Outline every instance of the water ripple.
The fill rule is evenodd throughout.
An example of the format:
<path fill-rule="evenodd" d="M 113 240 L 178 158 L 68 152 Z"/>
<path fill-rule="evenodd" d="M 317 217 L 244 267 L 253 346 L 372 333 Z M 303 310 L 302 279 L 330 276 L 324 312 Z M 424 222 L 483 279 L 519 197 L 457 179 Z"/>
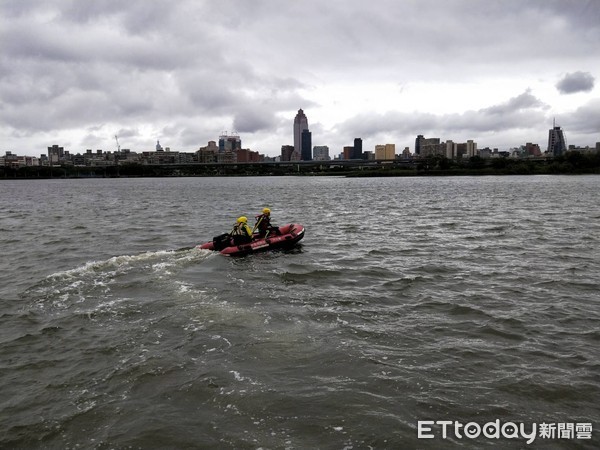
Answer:
<path fill-rule="evenodd" d="M 386 179 L 275 177 L 265 178 L 98 180 L 46 180 L 28 184 L 7 182 L 0 227 L 6 256 L 0 262 L 0 319 L 2 415 L 0 446 L 8 448 L 345 448 L 437 448 L 449 442 L 417 440 L 417 420 L 591 422 L 597 426 L 600 370 L 598 293 L 599 289 L 598 177 L 486 177 Z M 239 214 L 251 215 L 269 204 L 276 223 L 302 222 L 308 232 L 301 245 L 292 250 L 232 258 L 191 248 L 228 228 Z M 475 440 L 468 445 L 504 448 L 515 442 Z M 242 201 L 224 193 L 249 192 Z M 586 448 L 587 442 L 573 440 L 568 443 Z M 5 201 L 18 198 L 23 208 Z"/>

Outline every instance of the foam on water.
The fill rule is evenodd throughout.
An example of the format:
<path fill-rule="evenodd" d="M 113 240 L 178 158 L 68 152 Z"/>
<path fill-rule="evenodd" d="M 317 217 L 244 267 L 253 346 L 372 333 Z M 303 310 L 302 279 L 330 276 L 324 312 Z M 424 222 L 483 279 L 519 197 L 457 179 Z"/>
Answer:
<path fill-rule="evenodd" d="M 151 252 L 146 252 L 136 255 L 127 255 L 115 256 L 103 261 L 91 261 L 87 262 L 81 266 L 71 269 L 54 273 L 46 278 L 53 281 L 57 280 L 76 278 L 87 275 L 97 275 L 107 272 L 112 275 L 122 272 L 137 268 L 150 266 L 156 272 L 161 272 L 164 268 L 187 264 L 206 258 L 214 254 L 211 251 L 194 248 L 186 250 L 166 250 Z"/>
<path fill-rule="evenodd" d="M 89 261 L 75 268 L 53 273 L 31 287 L 23 294 L 24 298 L 31 299 L 37 308 L 56 310 L 67 310 L 75 307 L 74 313 L 92 315 L 96 313 L 116 312 L 123 308 L 130 308 L 132 304 L 138 301 L 126 294 L 133 286 L 130 279 L 146 279 L 148 283 L 162 283 L 163 288 L 168 285 L 182 296 L 199 298 L 204 292 L 173 278 L 173 272 L 202 262 L 215 256 L 213 252 L 193 248 L 179 251 L 166 250 L 147 252 L 135 255 L 124 255 L 116 256 L 100 261 Z"/>

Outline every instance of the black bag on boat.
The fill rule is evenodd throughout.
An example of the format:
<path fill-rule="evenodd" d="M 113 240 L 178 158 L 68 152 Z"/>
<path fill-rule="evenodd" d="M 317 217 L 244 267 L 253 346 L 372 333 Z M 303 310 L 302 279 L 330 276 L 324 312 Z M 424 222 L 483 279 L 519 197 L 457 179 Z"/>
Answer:
<path fill-rule="evenodd" d="M 214 250 L 221 250 L 231 245 L 230 239 L 231 239 L 230 235 L 227 233 L 225 233 L 218 236 L 214 237 L 213 238 L 213 244 Z"/>

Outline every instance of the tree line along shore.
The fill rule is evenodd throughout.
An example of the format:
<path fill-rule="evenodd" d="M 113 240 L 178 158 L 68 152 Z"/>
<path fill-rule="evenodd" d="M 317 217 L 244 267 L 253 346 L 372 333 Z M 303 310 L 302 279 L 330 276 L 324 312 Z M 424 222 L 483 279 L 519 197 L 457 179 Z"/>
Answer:
<path fill-rule="evenodd" d="M 418 160 L 371 163 L 356 161 L 350 163 L 338 161 L 303 161 L 299 163 L 275 164 L 258 163 L 206 164 L 172 164 L 164 165 L 130 164 L 103 166 L 26 166 L 16 167 L 0 166 L 0 179 L 96 178 L 143 177 L 250 176 L 311 175 L 331 175 L 355 177 L 404 176 L 503 175 L 578 174 L 600 174 L 600 153 L 567 152 L 566 154 L 551 158 L 535 159 L 520 159 L 502 158 L 484 159 L 478 156 L 457 161 L 441 156 L 432 156 Z"/>

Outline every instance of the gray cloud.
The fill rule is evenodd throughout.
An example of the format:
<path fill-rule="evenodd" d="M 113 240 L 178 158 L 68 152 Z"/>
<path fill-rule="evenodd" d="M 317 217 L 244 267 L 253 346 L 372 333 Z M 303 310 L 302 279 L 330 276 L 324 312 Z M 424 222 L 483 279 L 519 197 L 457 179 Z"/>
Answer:
<path fill-rule="evenodd" d="M 398 131 L 405 133 L 421 134 L 426 133 L 448 134 L 456 131 L 473 133 L 499 131 L 514 128 L 531 126 L 544 117 L 543 110 L 548 107 L 528 90 L 527 91 L 500 104 L 488 107 L 475 111 L 466 111 L 461 113 L 445 114 L 390 112 L 379 115 L 368 114 L 355 117 L 340 125 L 339 132 L 349 133 L 352 129 L 366 137 L 382 133 Z"/>
<path fill-rule="evenodd" d="M 558 122 L 567 129 L 577 134 L 583 134 L 595 136 L 596 140 L 591 142 L 569 142 L 571 143 L 581 145 L 593 144 L 596 142 L 600 142 L 600 130 L 599 126 L 600 122 L 600 99 L 595 99 L 591 100 L 578 108 L 572 113 L 567 115 L 557 117 Z"/>
<path fill-rule="evenodd" d="M 365 114 L 354 117 L 338 125 L 333 132 L 345 136 L 349 143 L 349 136 L 359 136 L 373 144 L 384 143 L 389 141 L 412 144 L 417 134 L 421 134 L 431 137 L 439 137 L 442 141 L 451 140 L 459 142 L 486 136 L 491 141 L 481 144 L 493 146 L 504 139 L 493 135 L 500 134 L 517 136 L 519 130 L 546 126 L 548 119 L 545 112 L 549 107 L 527 90 L 523 93 L 499 104 L 476 110 L 447 114 L 388 112 L 381 114 Z M 529 138 L 534 140 L 537 134 Z M 524 144 L 518 141 L 514 145 Z"/>
<path fill-rule="evenodd" d="M 590 73 L 578 71 L 573 73 L 566 74 L 556 85 L 556 88 L 563 94 L 570 94 L 580 92 L 590 92 L 594 87 L 595 79 Z"/>
<path fill-rule="evenodd" d="M 241 133 L 254 133 L 263 130 L 273 129 L 276 122 L 274 116 L 267 111 L 263 110 L 259 111 L 255 108 L 246 108 L 245 110 L 239 111 L 235 114 L 233 122 L 233 129 Z"/>
<path fill-rule="evenodd" d="M 155 0 L 111 0 L 88 2 L 77 0 L 3 0 L 0 4 L 0 132 L 4 138 L 2 151 L 48 147 L 50 139 L 67 139 L 83 149 L 114 141 L 115 129 L 126 139 L 125 148 L 152 148 L 160 133 L 173 149 L 197 148 L 227 129 L 243 132 L 243 142 L 273 154 L 291 141 L 291 123 L 297 109 L 317 110 L 331 125 L 312 121 L 313 142 L 337 148 L 359 136 L 412 142 L 416 133 L 439 133 L 448 136 L 525 131 L 544 135 L 551 101 L 532 86 L 538 79 L 555 80 L 559 72 L 571 72 L 556 87 L 562 92 L 590 92 L 600 67 L 600 4 L 595 0 L 571 3 L 555 0 L 473 2 L 466 0 L 404 2 L 380 0 L 376 4 L 354 0 L 283 2 L 273 0 L 204 2 Z M 340 84 L 351 86 L 346 102 L 382 82 L 406 85 L 434 83 L 459 84 L 478 83 L 491 77 L 519 81 L 514 98 L 465 112 L 458 103 L 455 112 L 444 114 L 419 110 L 419 103 L 400 104 L 390 112 L 372 104 L 357 115 L 349 111 L 334 118 L 325 98 L 316 98 L 314 92 L 326 92 Z M 590 72 L 574 72 L 583 67 Z"/>
<path fill-rule="evenodd" d="M 526 92 L 510 99 L 502 104 L 492 106 L 481 110 L 480 113 L 483 115 L 500 115 L 504 116 L 517 113 L 523 110 L 544 106 L 544 104 L 539 99 L 532 95 L 531 91 L 529 88 Z"/>

